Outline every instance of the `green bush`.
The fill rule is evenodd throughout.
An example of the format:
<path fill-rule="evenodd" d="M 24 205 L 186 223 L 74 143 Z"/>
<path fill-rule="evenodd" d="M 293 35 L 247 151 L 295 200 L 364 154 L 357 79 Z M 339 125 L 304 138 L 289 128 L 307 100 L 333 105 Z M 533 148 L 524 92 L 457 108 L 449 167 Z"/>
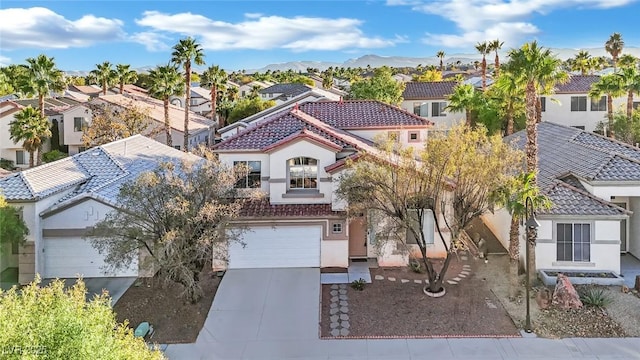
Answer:
<path fill-rule="evenodd" d="M 612 302 L 612 299 L 605 293 L 604 289 L 592 287 L 588 287 L 580 290 L 580 298 L 584 305 L 591 306 L 602 307 L 606 306 Z"/>
<path fill-rule="evenodd" d="M 33 282 L 20 290 L 13 288 L 7 292 L 0 291 L 0 355 L 2 359 L 157 359 L 164 359 L 164 355 L 159 350 L 150 350 L 144 340 L 133 336 L 133 331 L 125 324 L 118 324 L 110 304 L 110 299 L 106 293 L 96 296 L 90 302 L 86 301 L 86 288 L 82 280 L 78 280 L 72 287 L 65 291 L 63 281 L 56 280 L 46 287 L 40 287 L 38 278 Z"/>
<path fill-rule="evenodd" d="M 354 289 L 358 291 L 363 291 L 365 287 L 366 281 L 362 278 L 360 278 L 360 279 L 352 281 L 351 286 Z"/>
<path fill-rule="evenodd" d="M 63 158 L 68 157 L 68 154 L 60 151 L 58 150 L 53 150 L 42 154 L 44 155 L 43 156 L 43 162 L 46 163 L 52 162 Z"/>
<path fill-rule="evenodd" d="M 422 273 L 422 268 L 420 263 L 416 260 L 412 260 L 409 264 L 411 270 L 415 273 Z"/>
<path fill-rule="evenodd" d="M 16 169 L 15 164 L 14 166 L 14 161 L 8 159 L 2 158 L 0 158 L 0 168 L 12 171 Z"/>

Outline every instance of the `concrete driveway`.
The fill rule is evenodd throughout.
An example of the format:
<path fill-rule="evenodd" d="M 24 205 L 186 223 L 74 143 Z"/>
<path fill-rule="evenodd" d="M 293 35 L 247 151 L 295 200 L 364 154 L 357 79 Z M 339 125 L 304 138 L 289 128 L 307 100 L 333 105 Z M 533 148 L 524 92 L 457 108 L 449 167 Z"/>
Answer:
<path fill-rule="evenodd" d="M 102 277 L 98 278 L 83 278 L 87 289 L 87 299 L 92 299 L 95 294 L 101 294 L 103 289 L 107 290 L 112 299 L 112 305 L 115 305 L 119 299 L 134 282 L 138 278 L 134 277 Z M 77 279 L 67 278 L 62 280 L 65 282 L 65 287 L 73 286 Z M 43 279 L 41 286 L 45 286 L 55 279 Z"/>

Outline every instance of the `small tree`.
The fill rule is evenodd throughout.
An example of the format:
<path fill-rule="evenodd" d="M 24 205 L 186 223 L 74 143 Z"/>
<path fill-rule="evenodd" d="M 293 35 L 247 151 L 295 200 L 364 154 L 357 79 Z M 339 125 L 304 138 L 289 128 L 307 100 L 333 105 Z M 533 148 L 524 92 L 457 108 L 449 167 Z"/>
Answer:
<path fill-rule="evenodd" d="M 272 100 L 264 101 L 257 97 L 253 98 L 246 98 L 242 99 L 235 103 L 228 117 L 227 122 L 230 124 L 247 117 L 255 114 L 268 108 L 272 107 L 276 105 L 275 101 Z"/>
<path fill-rule="evenodd" d="M 124 108 L 115 107 L 110 105 L 92 105 L 91 106 L 93 116 L 91 124 L 83 129 L 82 141 L 85 146 L 90 147 L 97 146 L 138 134 L 142 134 L 146 136 L 153 137 L 163 130 L 148 115 L 148 111 L 132 104 Z"/>
<path fill-rule="evenodd" d="M 20 210 L 8 204 L 3 196 L 0 193 L 0 255 L 2 252 L 5 244 L 9 244 L 22 245 L 26 239 L 26 237 L 29 233 L 28 228 L 20 216 Z"/>
<path fill-rule="evenodd" d="M 7 292 L 0 291 L 0 348 L 6 359 L 165 359 L 160 350 L 150 350 L 143 339 L 135 338 L 127 323 L 118 324 L 110 304 L 111 300 L 107 294 L 96 295 L 90 302 L 86 301 L 86 288 L 82 280 L 78 280 L 70 289 L 64 291 L 64 282 L 56 280 L 46 287 L 39 287 L 39 277 L 34 282 L 18 291 L 15 287 Z"/>
<path fill-rule="evenodd" d="M 377 100 L 386 103 L 396 105 L 400 104 L 405 86 L 405 84 L 395 81 L 392 77 L 392 72 L 390 68 L 384 66 L 374 70 L 374 76 L 370 78 L 354 82 L 351 86 L 349 95 L 351 99 Z"/>
<path fill-rule="evenodd" d="M 199 301 L 203 294 L 199 282 L 201 273 L 216 253 L 227 245 L 229 241 L 238 241 L 243 229 L 230 223 L 238 216 L 246 198 L 240 198 L 234 186 L 239 179 L 247 175 L 248 171 L 246 167 L 229 168 L 220 163 L 212 153 L 205 151 L 205 158 L 197 162 L 163 163 L 155 171 L 142 174 L 138 179 L 122 186 L 118 197 L 119 211 L 111 212 L 91 230 L 87 236 L 92 239 L 93 246 L 105 254 L 105 262 L 115 269 L 126 268 L 138 255 L 138 250 L 144 250 L 149 254 L 150 266 L 158 270 L 165 279 L 183 285 L 186 298 L 193 302 Z"/>
<path fill-rule="evenodd" d="M 358 159 L 347 163 L 348 169 L 340 178 L 337 192 L 338 197 L 347 201 L 349 213 L 376 213 L 382 216 L 377 222 L 379 229 L 375 233 L 387 235 L 376 238 L 381 249 L 391 241 L 401 248 L 407 248 L 405 233 L 410 232 L 416 240 L 428 278 L 430 291 L 437 292 L 442 289 L 444 278 L 453 254 L 462 240 L 461 235 L 473 220 L 489 209 L 494 192 L 511 179 L 510 175 L 522 159 L 522 153 L 505 144 L 499 135 L 489 136 L 483 127 L 473 130 L 466 126 L 456 126 L 447 134 L 435 133 L 425 143 L 424 148 L 416 152 L 413 147 L 401 148 L 392 140 L 379 142 L 376 153 L 364 153 Z M 436 270 L 427 252 L 427 240 L 424 227 L 425 219 L 430 213 L 434 214 L 435 229 L 447 254 L 441 271 Z M 449 242 L 442 231 L 443 227 L 448 229 L 450 236 Z"/>

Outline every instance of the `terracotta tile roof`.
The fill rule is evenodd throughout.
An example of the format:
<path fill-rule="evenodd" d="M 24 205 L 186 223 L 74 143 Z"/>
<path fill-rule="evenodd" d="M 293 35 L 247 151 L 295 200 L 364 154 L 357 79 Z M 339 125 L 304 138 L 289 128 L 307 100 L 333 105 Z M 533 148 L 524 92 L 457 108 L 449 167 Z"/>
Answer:
<path fill-rule="evenodd" d="M 458 83 L 455 81 L 440 81 L 438 82 L 407 82 L 403 94 L 403 98 L 406 100 L 439 99 L 444 99 L 452 93 L 454 88 Z"/>
<path fill-rule="evenodd" d="M 556 85 L 555 89 L 555 93 L 561 94 L 564 93 L 585 93 L 585 94 L 589 92 L 593 83 L 598 82 L 601 76 L 595 75 L 571 75 L 568 82 L 564 84 L 560 84 Z"/>
<path fill-rule="evenodd" d="M 326 217 L 330 216 L 335 217 L 340 216 L 344 216 L 344 212 L 333 211 L 330 204 L 270 204 L 268 199 L 266 198 L 245 203 L 240 213 L 240 217 L 272 217 L 280 219 L 284 217 Z"/>
<path fill-rule="evenodd" d="M 407 127 L 424 127 L 434 124 L 427 120 L 398 107 L 372 100 L 350 100 L 348 101 L 333 101 L 311 102 L 305 103 L 299 106 L 300 110 L 324 122 L 333 127 L 341 129 L 358 129 L 388 127 L 388 128 Z"/>

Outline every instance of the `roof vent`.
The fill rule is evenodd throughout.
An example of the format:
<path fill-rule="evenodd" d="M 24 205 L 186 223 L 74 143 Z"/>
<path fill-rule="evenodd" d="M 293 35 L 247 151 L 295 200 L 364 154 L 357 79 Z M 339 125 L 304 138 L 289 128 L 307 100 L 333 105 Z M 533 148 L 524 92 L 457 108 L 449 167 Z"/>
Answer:
<path fill-rule="evenodd" d="M 90 153 L 92 154 L 90 155 L 95 156 L 99 156 L 100 154 L 101 153 L 97 150 L 94 151 Z"/>

